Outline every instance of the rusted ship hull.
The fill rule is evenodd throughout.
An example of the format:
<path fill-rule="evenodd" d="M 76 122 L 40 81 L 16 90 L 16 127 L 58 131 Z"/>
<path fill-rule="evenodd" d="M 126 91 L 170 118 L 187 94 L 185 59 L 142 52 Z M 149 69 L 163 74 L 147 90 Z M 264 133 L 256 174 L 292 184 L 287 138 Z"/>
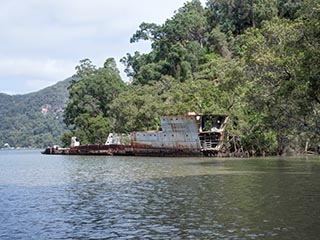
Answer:
<path fill-rule="evenodd" d="M 52 147 L 50 148 L 46 148 L 41 154 L 65 155 L 108 155 L 113 156 L 111 155 L 120 156 L 158 156 L 162 157 L 169 156 L 201 156 L 204 154 L 200 150 L 196 149 L 184 149 L 174 148 L 176 149 L 168 148 L 160 148 L 149 146 L 139 146 L 133 147 L 129 145 L 126 146 L 122 145 L 82 145 L 77 147 L 67 148 L 56 148 Z"/>
<path fill-rule="evenodd" d="M 160 118 L 162 129 L 161 131 L 151 131 L 133 132 L 128 135 L 124 134 L 110 134 L 105 145 L 99 145 L 95 144 L 89 145 L 79 145 L 68 148 L 61 148 L 57 147 L 47 148 L 42 154 L 49 154 L 76 155 L 117 155 L 140 156 L 212 156 L 216 155 L 221 151 L 223 144 L 224 131 L 228 118 L 226 115 L 199 115 L 194 114 L 183 116 L 168 116 Z"/>

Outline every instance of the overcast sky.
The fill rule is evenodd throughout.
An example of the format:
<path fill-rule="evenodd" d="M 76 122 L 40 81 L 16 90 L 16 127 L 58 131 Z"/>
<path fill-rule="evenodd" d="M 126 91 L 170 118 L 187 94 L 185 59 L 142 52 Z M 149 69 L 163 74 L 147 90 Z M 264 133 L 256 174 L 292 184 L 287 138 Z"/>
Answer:
<path fill-rule="evenodd" d="M 182 7 L 186 0 L 66 0 L 0 0 L 0 7 L 0 92 L 11 94 L 22 94 L 32 92 L 54 84 L 73 75 L 75 67 L 81 59 L 89 58 L 96 66 L 101 66 L 107 57 L 114 57 L 120 70 L 124 68 L 118 61 L 128 53 L 134 53 L 134 51 L 148 52 L 151 45 L 147 42 L 130 44 L 129 39 L 142 22 L 151 22 L 161 24 L 167 19 L 172 17 L 174 13 L 178 8 Z"/>

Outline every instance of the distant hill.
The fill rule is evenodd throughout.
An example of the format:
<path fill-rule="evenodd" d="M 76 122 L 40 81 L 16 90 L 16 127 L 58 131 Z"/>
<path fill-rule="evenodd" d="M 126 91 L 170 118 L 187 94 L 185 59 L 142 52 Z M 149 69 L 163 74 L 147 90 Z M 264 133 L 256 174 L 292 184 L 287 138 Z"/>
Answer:
<path fill-rule="evenodd" d="M 0 93 L 0 148 L 7 144 L 8 144 L 12 147 L 19 147 L 42 148 L 60 143 L 60 137 L 67 128 L 63 122 L 63 112 L 68 96 L 68 88 L 71 78 L 69 78 L 45 89 L 32 93 L 21 95 L 9 95 Z"/>

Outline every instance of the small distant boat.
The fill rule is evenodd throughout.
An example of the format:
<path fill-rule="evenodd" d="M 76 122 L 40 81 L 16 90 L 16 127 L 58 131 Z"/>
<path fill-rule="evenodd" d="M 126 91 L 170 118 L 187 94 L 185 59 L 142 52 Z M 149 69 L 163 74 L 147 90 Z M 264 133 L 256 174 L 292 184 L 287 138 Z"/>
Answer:
<path fill-rule="evenodd" d="M 225 129 L 228 119 L 228 115 L 204 115 L 193 113 L 189 113 L 185 115 L 173 116 L 165 116 L 160 118 L 162 129 L 161 131 L 144 131 L 132 132 L 129 134 L 124 134 L 110 133 L 105 144 L 100 144 L 81 145 L 77 138 L 73 136 L 70 148 L 62 148 L 55 146 L 46 149 L 41 153 L 46 154 L 83 155 L 118 155 L 143 156 L 216 156 L 222 149 Z"/>

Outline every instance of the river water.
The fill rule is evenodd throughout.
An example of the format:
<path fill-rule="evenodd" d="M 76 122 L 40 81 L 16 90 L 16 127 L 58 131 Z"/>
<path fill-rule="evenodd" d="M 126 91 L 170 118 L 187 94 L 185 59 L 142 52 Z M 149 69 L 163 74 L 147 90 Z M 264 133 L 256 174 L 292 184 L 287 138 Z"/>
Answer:
<path fill-rule="evenodd" d="M 320 239 L 320 157 L 249 159 L 181 158 L 157 158 L 93 156 L 65 156 L 41 155 L 39 151 L 2 151 L 0 153 L 0 239 L 176 239 Z"/>

